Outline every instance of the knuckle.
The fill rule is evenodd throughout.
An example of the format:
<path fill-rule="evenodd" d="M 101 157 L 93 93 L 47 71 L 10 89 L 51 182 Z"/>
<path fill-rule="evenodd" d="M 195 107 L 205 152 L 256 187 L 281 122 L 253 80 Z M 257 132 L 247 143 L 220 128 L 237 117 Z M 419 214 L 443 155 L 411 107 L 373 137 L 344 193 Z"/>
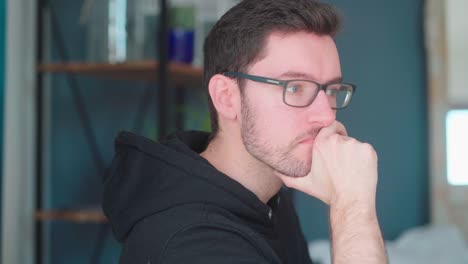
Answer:
<path fill-rule="evenodd" d="M 374 148 L 371 144 L 367 143 L 362 143 L 364 151 L 368 154 L 372 156 L 377 157 L 377 154 Z"/>
<path fill-rule="evenodd" d="M 339 142 L 341 140 L 341 136 L 337 134 L 334 134 L 330 136 L 330 140 L 335 143 Z"/>
<path fill-rule="evenodd" d="M 346 136 L 340 136 L 340 141 L 341 141 L 346 145 L 352 147 L 350 146 L 354 146 L 358 143 L 359 143 L 355 138 Z"/>

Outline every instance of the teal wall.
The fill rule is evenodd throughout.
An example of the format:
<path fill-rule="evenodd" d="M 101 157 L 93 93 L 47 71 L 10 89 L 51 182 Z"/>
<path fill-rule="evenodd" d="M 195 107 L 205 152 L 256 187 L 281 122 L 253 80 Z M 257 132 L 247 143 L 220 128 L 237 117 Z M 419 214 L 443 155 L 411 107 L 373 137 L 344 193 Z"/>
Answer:
<path fill-rule="evenodd" d="M 346 81 L 357 84 L 357 92 L 350 107 L 338 114 L 338 118 L 347 126 L 350 135 L 364 141 L 371 143 L 379 154 L 379 179 L 377 199 L 378 213 L 385 239 L 394 239 L 403 231 L 412 227 L 425 224 L 429 221 L 429 196 L 428 159 L 425 61 L 423 37 L 423 0 L 417 0 L 363 0 L 359 1 L 337 0 L 328 0 L 344 12 L 344 28 L 337 40 L 341 58 L 344 77 Z M 302 194 L 297 194 L 297 207 L 303 228 L 308 240 L 328 237 L 327 209 L 323 204 Z"/>

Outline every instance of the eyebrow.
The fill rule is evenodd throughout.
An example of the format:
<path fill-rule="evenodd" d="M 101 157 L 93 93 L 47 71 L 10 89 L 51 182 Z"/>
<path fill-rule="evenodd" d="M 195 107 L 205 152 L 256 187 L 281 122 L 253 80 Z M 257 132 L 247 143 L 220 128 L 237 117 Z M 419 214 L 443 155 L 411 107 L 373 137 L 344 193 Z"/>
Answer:
<path fill-rule="evenodd" d="M 318 79 L 313 76 L 305 73 L 299 72 L 289 71 L 284 73 L 279 76 L 279 79 L 285 78 L 289 78 L 296 79 L 294 78 L 305 80 L 310 80 L 315 81 Z M 336 83 L 341 83 L 343 80 L 344 79 L 341 76 L 333 78 L 325 83 L 325 84 Z"/>

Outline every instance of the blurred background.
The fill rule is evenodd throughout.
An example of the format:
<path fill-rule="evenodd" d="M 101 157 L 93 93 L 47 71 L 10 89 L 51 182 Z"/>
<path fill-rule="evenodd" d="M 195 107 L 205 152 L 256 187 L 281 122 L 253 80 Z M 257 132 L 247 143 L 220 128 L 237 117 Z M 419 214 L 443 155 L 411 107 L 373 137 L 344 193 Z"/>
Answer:
<path fill-rule="evenodd" d="M 204 38 L 216 20 L 238 1 L 228 0 L 0 0 L 0 129 L 0 141 L 1 263 L 117 263 L 120 249 L 100 209 L 102 178 L 112 158 L 114 139 L 120 130 L 131 131 L 156 140 L 176 130 L 210 130 L 206 93 L 201 86 L 203 60 L 202 47 Z M 344 79 L 359 86 L 350 106 L 338 114 L 338 119 L 346 125 L 351 136 L 372 144 L 379 154 L 378 214 L 392 263 L 468 263 L 466 240 L 468 236 L 468 114 L 468 21 L 462 11 L 468 9 L 466 0 L 363 0 L 359 1 L 327 0 L 343 11 L 344 27 L 336 39 L 341 58 Z M 317 200 L 296 191 L 294 199 L 304 233 L 317 260 L 327 263 L 328 245 L 328 214 L 326 206 Z M 430 242 L 443 239 L 450 242 L 439 244 Z"/>

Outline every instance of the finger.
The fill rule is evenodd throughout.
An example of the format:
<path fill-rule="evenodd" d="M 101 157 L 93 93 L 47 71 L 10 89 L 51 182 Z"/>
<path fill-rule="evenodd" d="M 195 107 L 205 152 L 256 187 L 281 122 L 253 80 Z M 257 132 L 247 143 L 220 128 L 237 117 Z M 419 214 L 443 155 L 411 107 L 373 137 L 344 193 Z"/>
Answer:
<path fill-rule="evenodd" d="M 330 125 L 330 126 L 322 128 L 317 135 L 317 139 L 324 139 L 329 137 L 332 135 L 338 134 L 346 137 L 348 135 L 345 127 L 343 124 L 337 121 L 336 121 Z"/>
<path fill-rule="evenodd" d="M 317 198 L 321 200 L 327 204 L 329 204 L 329 200 L 327 190 L 323 184 L 317 179 L 310 177 L 305 177 L 297 178 L 289 177 L 278 172 L 275 173 L 287 187 L 300 191 Z"/>
<path fill-rule="evenodd" d="M 276 171 L 275 173 L 285 185 L 291 188 L 297 189 L 299 190 L 303 189 L 305 185 L 319 186 L 318 185 L 317 179 L 314 178 L 316 177 L 311 177 L 308 175 L 304 177 L 293 177 L 282 174 Z"/>
<path fill-rule="evenodd" d="M 348 136 L 348 135 L 347 131 L 345 127 L 341 122 L 337 121 L 336 121 L 331 125 L 334 126 L 335 131 L 336 133 L 341 135 L 344 136 Z"/>

